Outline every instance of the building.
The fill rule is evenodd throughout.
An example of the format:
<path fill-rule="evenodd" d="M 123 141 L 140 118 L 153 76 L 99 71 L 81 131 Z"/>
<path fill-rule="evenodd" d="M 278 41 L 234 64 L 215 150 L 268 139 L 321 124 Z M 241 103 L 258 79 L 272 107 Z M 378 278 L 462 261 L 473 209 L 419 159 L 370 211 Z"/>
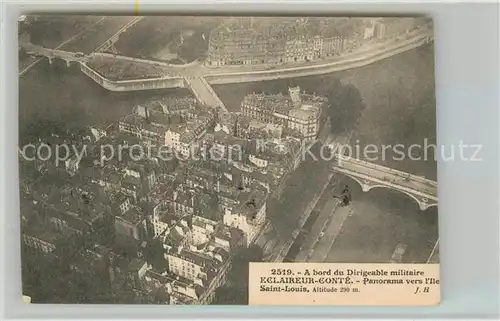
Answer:
<path fill-rule="evenodd" d="M 255 29 L 238 26 L 223 26 L 212 30 L 209 37 L 208 64 L 216 66 L 229 65 L 248 65 L 278 62 L 283 59 L 285 52 L 285 43 L 286 39 L 284 35 L 279 33 L 274 33 L 268 36 Z"/>
<path fill-rule="evenodd" d="M 301 93 L 299 87 L 289 87 L 289 97 L 279 94 L 274 94 L 270 95 L 264 94 L 250 94 L 244 97 L 241 106 L 244 115 L 261 122 L 277 124 L 282 126 L 302 139 L 308 141 L 313 140 L 318 136 L 322 120 L 321 118 L 322 110 L 326 105 L 327 98 Z"/>
<path fill-rule="evenodd" d="M 197 246 L 198 245 L 207 243 L 211 238 L 214 233 L 217 226 L 217 222 L 198 216 L 193 216 L 192 220 L 193 234 L 193 245 Z"/>
<path fill-rule="evenodd" d="M 190 244 L 192 244 L 193 235 L 191 225 L 192 220 L 189 216 L 185 216 L 187 217 L 178 218 L 174 225 L 170 228 L 167 229 L 163 238 L 163 246 L 165 250 L 169 250 L 175 247 L 189 247 Z M 165 253 L 165 259 L 169 259 Z"/>
<path fill-rule="evenodd" d="M 151 269 L 146 270 L 143 277 L 143 289 L 154 295 L 160 303 L 189 305 L 190 304 L 209 304 L 213 299 L 216 289 L 225 283 L 227 271 L 231 266 L 230 251 L 241 244 L 241 234 L 238 230 L 229 228 L 221 224 L 216 224 L 203 219 L 192 225 L 192 229 L 197 229 L 196 225 L 200 228 L 200 232 L 192 232 L 204 234 L 208 237 L 209 241 L 195 245 L 191 242 L 196 242 L 197 237 L 180 231 L 188 230 L 189 223 L 181 223 L 178 229 L 173 229 L 165 237 L 165 254 L 168 264 L 168 272 L 160 273 Z M 204 226 L 202 222 L 206 223 L 210 227 Z"/>
<path fill-rule="evenodd" d="M 375 26 L 374 34 L 378 39 L 382 39 L 386 37 L 386 25 L 382 23 L 377 23 Z"/>
<path fill-rule="evenodd" d="M 317 29 L 301 21 L 276 25 L 268 24 L 264 26 L 244 25 L 223 25 L 211 31 L 210 35 L 207 64 L 216 66 L 235 65 L 276 64 L 290 62 L 308 61 L 339 53 L 343 50 L 343 37 L 325 37 L 318 33 Z"/>
<path fill-rule="evenodd" d="M 369 19 L 365 25 L 363 37 L 364 40 L 377 39 L 382 39 L 386 37 L 387 32 L 387 23 L 389 23 L 394 20 L 399 20 L 399 18 L 394 19 L 392 18 L 377 18 L 372 19 Z"/>
<path fill-rule="evenodd" d="M 146 215 L 143 208 L 133 204 L 129 196 L 121 192 L 118 192 L 112 196 L 113 203 L 113 208 L 117 209 L 115 217 L 115 233 L 123 237 L 130 238 L 137 240 L 146 240 L 147 234 Z"/>
<path fill-rule="evenodd" d="M 151 191 L 154 189 L 157 179 L 157 165 L 152 161 L 144 160 L 133 162 L 128 162 L 123 169 L 121 188 L 122 192 L 133 197 L 136 204 Z"/>
<path fill-rule="evenodd" d="M 346 49 L 347 39 L 344 37 L 339 36 L 336 36 L 332 37 L 324 38 L 322 43 L 323 49 L 323 56 L 334 56 L 342 54 Z"/>
<path fill-rule="evenodd" d="M 191 281 L 196 294 L 198 304 L 207 304 L 211 302 L 214 295 L 215 289 L 224 284 L 226 280 L 226 274 L 230 266 L 230 261 L 229 252 L 222 248 L 211 243 L 200 249 L 193 248 L 187 249 L 180 247 L 173 248 L 166 254 L 170 273 Z"/>
<path fill-rule="evenodd" d="M 119 131 L 122 132 L 127 133 L 154 145 L 162 144 L 165 140 L 165 134 L 170 126 L 171 122 L 171 117 L 161 112 L 156 111 L 152 111 L 148 105 L 139 105 L 134 108 L 133 113 L 126 116 L 119 121 L 118 126 Z"/>
<path fill-rule="evenodd" d="M 174 226 L 178 222 L 178 217 L 174 215 L 168 210 L 163 210 L 161 206 L 163 204 L 159 204 L 154 208 L 153 213 L 152 222 L 153 226 L 154 238 L 159 237 L 163 235 L 165 231 Z"/>
<path fill-rule="evenodd" d="M 363 38 L 366 40 L 373 38 L 375 35 L 375 24 L 373 23 L 371 24 L 365 28 Z"/>
<path fill-rule="evenodd" d="M 199 116 L 193 120 L 181 125 L 172 126 L 165 132 L 164 145 L 169 147 L 176 152 L 176 156 L 180 159 L 184 159 L 186 160 L 199 152 L 200 148 L 198 143 L 200 138 L 205 134 L 207 130 L 214 120 L 214 116 L 211 114 Z"/>
<path fill-rule="evenodd" d="M 224 228 L 217 234 L 219 227 L 215 222 L 196 216 L 189 220 L 181 219 L 166 235 L 164 241 L 165 255 L 168 265 L 168 270 L 171 275 L 185 280 L 180 292 L 189 297 L 199 304 L 208 304 L 213 298 L 214 292 L 216 288 L 225 283 L 226 273 L 230 266 L 230 249 L 225 242 L 227 241 L 227 235 Z"/>
<path fill-rule="evenodd" d="M 192 145 L 191 145 L 194 141 L 194 135 L 185 130 L 184 126 L 176 126 L 169 129 L 165 134 L 164 144 L 170 148 L 178 153 L 187 159 L 191 155 L 192 151 L 191 149 Z"/>
<path fill-rule="evenodd" d="M 48 222 L 54 229 L 68 235 L 76 233 L 81 234 L 87 232 L 92 224 L 112 212 L 112 205 L 105 196 L 106 195 L 102 188 L 96 184 L 86 184 L 83 182 L 78 182 L 75 176 L 74 185 L 64 180 L 59 180 L 54 177 L 44 177 L 37 182 L 31 196 L 36 203 L 40 206 L 40 210 L 47 212 Z"/>
<path fill-rule="evenodd" d="M 233 161 L 241 161 L 245 149 L 247 144 L 247 140 L 238 138 L 224 132 L 225 131 L 220 131 L 213 134 L 207 134 L 204 139 L 205 147 L 206 147 L 204 155 L 205 159 L 210 159 L 215 161 L 226 160 L 230 162 Z"/>
<path fill-rule="evenodd" d="M 194 215 L 195 205 L 195 194 L 194 190 L 186 188 L 185 189 L 183 185 L 179 185 L 173 192 L 171 198 L 167 199 L 167 201 L 174 214 L 179 217 L 190 215 Z"/>
<path fill-rule="evenodd" d="M 253 243 L 265 224 L 266 218 L 267 191 L 257 188 L 253 188 L 249 193 L 245 192 L 239 193 L 236 198 L 229 196 L 230 199 L 233 199 L 233 205 L 225 206 L 224 211 L 223 223 L 227 226 L 239 229 L 243 234 L 244 239 L 243 243 L 247 246 Z"/>
<path fill-rule="evenodd" d="M 160 112 L 166 115 L 177 115 L 189 119 L 194 118 L 196 114 L 196 110 L 198 103 L 196 99 L 192 97 L 172 97 L 168 96 L 163 98 L 159 100 L 152 100 L 143 105 L 152 111 Z"/>
<path fill-rule="evenodd" d="M 151 269 L 146 271 L 142 280 L 143 287 L 159 301 L 158 303 L 177 305 L 189 305 L 196 304 L 199 296 L 196 285 L 191 281 L 176 275 L 160 273 Z"/>
<path fill-rule="evenodd" d="M 30 247 L 35 250 L 45 253 L 53 253 L 56 248 L 55 242 L 57 241 L 56 235 L 52 232 L 47 232 L 37 231 L 38 233 L 32 235 L 28 232 L 24 232 L 22 236 L 24 244 Z"/>

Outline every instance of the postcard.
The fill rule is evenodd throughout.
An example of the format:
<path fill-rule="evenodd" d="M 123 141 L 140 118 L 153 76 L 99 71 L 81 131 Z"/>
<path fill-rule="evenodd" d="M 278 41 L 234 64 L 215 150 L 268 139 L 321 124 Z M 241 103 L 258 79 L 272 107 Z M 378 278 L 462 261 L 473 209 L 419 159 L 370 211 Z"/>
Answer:
<path fill-rule="evenodd" d="M 19 18 L 19 162 L 23 297 L 29 303 L 249 305 L 436 305 L 440 302 L 437 173 L 437 155 L 451 154 L 436 145 L 436 113 L 433 21 L 430 17 L 273 17 L 29 15 Z"/>

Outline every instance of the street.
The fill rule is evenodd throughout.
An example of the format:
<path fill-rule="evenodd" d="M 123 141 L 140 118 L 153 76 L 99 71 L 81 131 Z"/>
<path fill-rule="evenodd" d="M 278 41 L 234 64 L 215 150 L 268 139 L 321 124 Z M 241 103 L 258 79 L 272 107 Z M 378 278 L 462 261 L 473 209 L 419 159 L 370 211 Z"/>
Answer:
<path fill-rule="evenodd" d="M 218 107 L 222 108 L 226 110 L 222 102 L 215 93 L 206 82 L 202 79 L 198 77 L 186 77 L 185 79 L 193 93 L 199 101 L 204 103 L 208 106 L 213 107 Z"/>
<path fill-rule="evenodd" d="M 339 203 L 339 199 L 332 197 L 334 193 L 332 189 L 338 190 L 338 180 L 332 179 L 329 186 L 324 191 L 321 196 L 320 200 L 317 204 L 314 211 L 317 215 L 313 218 L 308 227 L 303 227 L 309 229 L 305 231 L 305 238 L 299 249 L 300 251 L 295 258 L 295 261 L 309 261 L 313 250 L 316 246 L 321 233 L 323 233 L 330 221 Z"/>
<path fill-rule="evenodd" d="M 352 214 L 352 206 L 337 206 L 339 205 L 325 208 L 326 212 L 330 213 L 328 219 L 325 223 L 317 242 L 313 248 L 313 250 L 310 254 L 308 261 L 313 262 L 324 262 L 329 252 L 341 230 L 344 223 L 348 216 Z M 334 203 L 338 204 L 338 201 Z"/>
<path fill-rule="evenodd" d="M 81 30 L 68 38 L 57 45 L 54 49 L 63 49 L 68 44 L 84 34 L 86 31 L 91 29 L 94 25 L 98 25 L 103 23 L 104 17 L 100 17 L 97 21 L 90 20 L 88 28 Z M 20 68 L 19 76 L 22 76 L 42 60 L 42 58 L 33 57 L 29 56 L 30 57 L 24 57 L 19 59 L 19 70 Z"/>
<path fill-rule="evenodd" d="M 106 41 L 125 25 L 134 19 L 134 17 L 123 17 L 120 16 L 116 17 L 101 17 L 96 21 L 90 21 L 87 27 L 65 40 L 54 48 L 72 52 L 78 52 L 91 53 L 99 46 Z M 20 68 L 19 76 L 23 76 L 41 61 L 42 59 L 34 57 L 26 57 L 25 59 L 19 62 Z"/>

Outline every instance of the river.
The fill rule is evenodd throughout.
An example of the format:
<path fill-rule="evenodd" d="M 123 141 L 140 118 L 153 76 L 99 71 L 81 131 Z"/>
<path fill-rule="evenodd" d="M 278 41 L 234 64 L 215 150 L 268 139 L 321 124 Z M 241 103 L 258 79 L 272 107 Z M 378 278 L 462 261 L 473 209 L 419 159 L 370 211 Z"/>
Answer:
<path fill-rule="evenodd" d="M 345 84 L 352 84 L 358 88 L 365 105 L 364 110 L 352 138 L 352 144 L 361 146 L 373 145 L 379 148 L 378 158 L 369 160 L 379 164 L 436 180 L 437 176 L 437 166 L 432 147 L 428 149 L 427 160 L 422 149 L 436 143 L 436 110 L 434 68 L 434 45 L 427 45 L 361 68 L 330 74 L 329 77 L 337 77 Z M 422 212 L 414 200 L 400 192 L 387 189 L 376 188 L 366 193 L 362 192 L 358 182 L 339 174 L 335 174 L 338 179 L 349 186 L 353 195 L 353 213 L 341 222 L 342 225 L 325 260 L 329 262 L 367 262 L 388 263 L 398 243 L 407 245 L 407 252 L 403 258 L 404 262 L 425 263 L 433 248 L 438 236 L 438 210 L 434 206 Z M 249 84 L 235 84 L 237 85 L 215 86 L 216 91 L 229 109 L 238 109 L 239 101 L 248 91 Z M 400 160 L 393 157 L 392 147 L 382 153 L 383 146 L 391 147 L 399 144 L 405 146 L 405 158 Z M 304 240 L 305 235 L 300 235 L 285 260 L 292 261 Z M 313 225 L 325 202 L 319 202 L 306 225 L 306 230 Z M 407 151 L 414 144 L 422 147 L 413 149 L 412 153 Z M 363 155 L 354 155 L 363 159 Z M 325 191 L 329 196 L 332 191 Z"/>
<path fill-rule="evenodd" d="M 113 92 L 105 90 L 81 72 L 77 66 L 67 68 L 64 61 L 55 61 L 51 66 L 45 59 L 25 75 L 20 78 L 19 109 L 21 142 L 24 132 L 29 132 L 31 126 L 35 123 L 55 119 L 64 121 L 67 127 L 77 129 L 87 125 L 94 125 L 105 126 L 130 113 L 135 105 L 156 97 L 167 95 L 183 96 L 191 94 L 185 89 L 172 89 L 137 92 Z"/>
<path fill-rule="evenodd" d="M 425 137 L 435 143 L 435 106 L 433 60 L 433 47 L 429 46 L 411 51 L 369 66 L 336 74 L 344 82 L 350 82 L 358 87 L 367 106 L 361 118 L 355 137 L 368 144 L 420 143 Z M 55 62 L 52 66 L 45 60 L 20 78 L 19 109 L 21 142 L 24 135 L 36 123 L 42 123 L 55 119 L 63 122 L 70 129 L 92 124 L 106 125 L 131 112 L 134 106 L 155 96 L 168 95 L 188 95 L 187 90 L 169 90 L 120 93 L 107 91 L 82 74 L 76 66 L 67 68 L 64 62 Z M 418 248 L 423 248 L 412 255 L 412 261 L 423 261 L 437 236 L 437 210 L 433 208 L 421 213 L 413 200 L 400 193 L 384 189 L 376 189 L 367 193 L 357 192 L 358 186 L 352 183 L 355 192 L 356 210 L 345 222 L 341 233 L 337 238 L 328 257 L 329 261 L 338 261 L 341 253 L 348 256 L 344 260 L 362 260 L 366 258 L 377 261 L 385 261 L 397 242 L 406 242 L 409 246 L 409 253 Z M 390 163 L 395 167 L 435 179 L 436 175 L 436 163 L 432 161 Z M 230 92 L 235 93 L 234 86 L 230 85 L 221 91 Z"/>

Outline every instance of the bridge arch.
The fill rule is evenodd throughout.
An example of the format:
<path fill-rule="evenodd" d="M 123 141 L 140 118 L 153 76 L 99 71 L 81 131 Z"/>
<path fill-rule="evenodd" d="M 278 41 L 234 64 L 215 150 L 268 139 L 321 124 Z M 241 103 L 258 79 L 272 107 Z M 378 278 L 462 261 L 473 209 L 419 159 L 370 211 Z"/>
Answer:
<path fill-rule="evenodd" d="M 65 65 L 66 67 L 70 67 L 79 65 L 81 63 L 77 60 L 71 59 L 66 59 L 62 57 L 56 56 L 43 56 L 41 57 L 47 59 L 49 64 L 51 65 L 55 63 L 56 61 L 57 65 Z"/>
<path fill-rule="evenodd" d="M 361 187 L 363 191 L 364 192 L 366 192 L 370 189 L 367 189 L 366 184 L 360 180 L 360 179 L 355 176 L 351 175 L 342 172 L 338 172 L 341 174 L 345 176 L 350 178 L 358 183 Z"/>
<path fill-rule="evenodd" d="M 80 65 L 79 61 L 73 60 L 66 60 L 65 63 L 66 61 L 66 66 L 69 67 L 78 66 Z"/>
<path fill-rule="evenodd" d="M 420 199 L 414 195 L 405 191 L 394 188 L 393 187 L 380 184 L 376 184 L 378 185 L 370 185 L 367 190 L 368 191 L 369 191 L 375 188 L 382 188 L 394 190 L 404 194 L 408 196 L 416 202 L 421 210 L 425 210 L 429 207 L 428 202 L 430 200 L 424 201 Z"/>
<path fill-rule="evenodd" d="M 427 199 L 423 199 L 418 197 L 411 193 L 387 185 L 374 183 L 366 180 L 362 180 L 354 175 L 350 175 L 346 173 L 341 173 L 344 175 L 352 179 L 358 183 L 361 187 L 364 192 L 368 192 L 375 188 L 384 188 L 393 190 L 404 194 L 408 196 L 415 201 L 419 205 L 419 209 L 423 211 L 433 206 L 437 206 L 437 202 Z"/>
<path fill-rule="evenodd" d="M 421 207 L 422 210 L 426 210 L 432 207 L 436 207 L 438 206 L 438 202 L 432 200 L 432 203 L 427 203 L 424 207 L 424 208 Z"/>
<path fill-rule="evenodd" d="M 67 64 L 66 60 L 60 57 L 56 56 L 41 56 L 48 60 L 49 64 L 51 65 L 55 63 L 55 61 L 58 65 Z"/>

